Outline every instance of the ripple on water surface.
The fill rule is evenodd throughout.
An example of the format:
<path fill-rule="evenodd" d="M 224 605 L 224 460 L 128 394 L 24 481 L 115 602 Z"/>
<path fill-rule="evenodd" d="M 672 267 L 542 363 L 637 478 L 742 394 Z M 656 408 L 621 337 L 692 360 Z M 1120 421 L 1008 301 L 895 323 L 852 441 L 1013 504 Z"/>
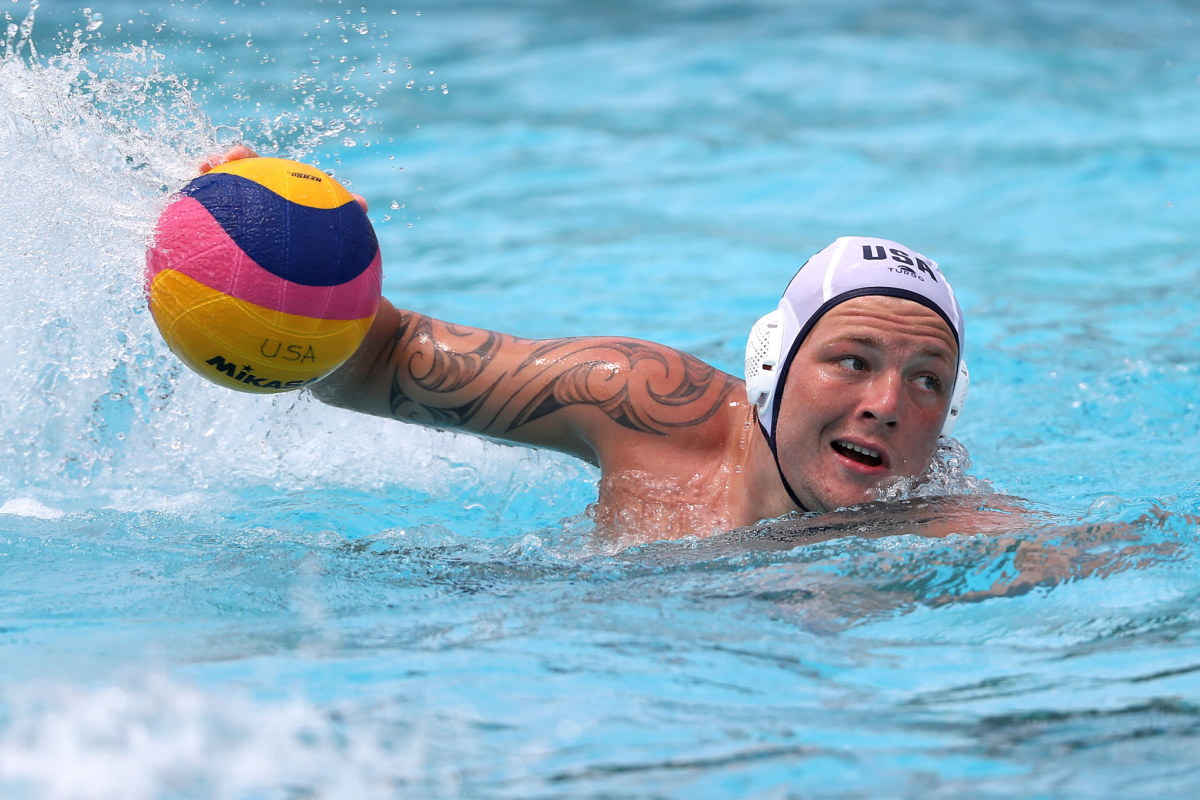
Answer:
<path fill-rule="evenodd" d="M 901 8 L 865 1 L 818 8 L 785 3 L 529 4 L 504 11 L 465 1 L 427 9 L 326 4 L 298 9 L 192 6 L 16 9 L 0 70 L 0 668 L 0 791 L 6 798 L 383 797 L 1191 796 L 1200 792 L 1196 521 L 1200 506 L 1190 462 L 1196 432 L 1194 136 L 1196 117 L 1191 11 L 1171 3 L 909 4 Z M 889 486 L 891 502 L 819 519 L 785 519 L 715 537 L 627 546 L 596 536 L 585 513 L 598 475 L 566 459 L 359 417 L 295 396 L 262 399 L 221 391 L 180 368 L 156 335 L 141 293 L 142 252 L 156 211 L 202 157 L 243 134 L 265 150 L 314 160 L 370 196 L 389 269 L 387 292 L 444 317 L 535 336 L 617 332 L 668 342 L 735 370 L 746 331 L 802 258 L 843 233 L 879 233 L 938 254 L 969 315 L 968 350 L 976 382 L 958 436 L 924 484 Z M 981 507 L 1012 520 L 988 534 L 957 521 Z"/>

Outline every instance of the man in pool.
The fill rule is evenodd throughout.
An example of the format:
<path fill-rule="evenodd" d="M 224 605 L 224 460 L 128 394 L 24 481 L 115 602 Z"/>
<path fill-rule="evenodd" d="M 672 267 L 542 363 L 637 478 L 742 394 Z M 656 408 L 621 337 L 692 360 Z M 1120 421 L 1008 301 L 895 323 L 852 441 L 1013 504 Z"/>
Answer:
<path fill-rule="evenodd" d="M 348 362 L 312 388 L 315 396 L 327 404 L 442 429 L 464 431 L 500 441 L 561 451 L 599 466 L 602 476 L 593 516 L 602 528 L 618 535 L 652 531 L 657 538 L 711 534 L 799 511 L 828 511 L 875 500 L 880 487 L 895 478 L 919 476 L 928 466 L 944 430 L 947 434 L 965 394 L 966 372 L 962 365 L 963 321 L 952 291 L 934 262 L 896 242 L 864 237 L 843 237 L 811 258 L 792 279 L 777 309 L 754 326 L 747 355 L 747 381 L 739 380 L 671 347 L 620 337 L 587 337 L 536 341 L 444 322 L 383 302 L 365 341 Z M 237 147 L 226 158 L 252 157 L 252 151 Z"/>

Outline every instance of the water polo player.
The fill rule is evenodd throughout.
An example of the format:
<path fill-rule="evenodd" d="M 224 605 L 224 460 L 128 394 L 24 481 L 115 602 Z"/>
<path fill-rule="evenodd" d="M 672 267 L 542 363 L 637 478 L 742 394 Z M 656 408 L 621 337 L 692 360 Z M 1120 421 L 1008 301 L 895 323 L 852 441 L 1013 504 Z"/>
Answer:
<path fill-rule="evenodd" d="M 362 345 L 347 363 L 312 388 L 317 398 L 332 405 L 442 429 L 466 431 L 501 441 L 562 451 L 600 466 L 602 476 L 594 515 L 601 525 L 618 532 L 653 531 L 656 536 L 713 533 L 802 510 L 825 511 L 873 500 L 880 485 L 897 476 L 917 476 L 926 469 L 940 438 L 954 424 L 966 387 L 963 317 L 949 285 L 934 261 L 894 241 L 845 236 L 811 258 L 792 279 L 778 306 L 754 327 L 747 352 L 746 383 L 670 347 L 621 337 L 588 337 L 536 341 L 442 322 L 384 301 Z M 228 155 L 233 158 L 254 155 L 241 147 Z"/>

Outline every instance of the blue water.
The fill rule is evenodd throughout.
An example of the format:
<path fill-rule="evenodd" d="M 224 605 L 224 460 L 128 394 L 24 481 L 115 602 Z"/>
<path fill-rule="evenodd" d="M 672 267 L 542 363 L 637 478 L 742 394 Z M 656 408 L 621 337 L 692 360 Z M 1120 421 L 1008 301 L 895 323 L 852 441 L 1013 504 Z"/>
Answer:
<path fill-rule="evenodd" d="M 742 2 L 306 3 L 73 3 L 19 0 L 2 8 L 12 21 L 0 70 L 0 789 L 3 798 L 784 797 L 1182 797 L 1200 794 L 1200 557 L 1197 553 L 1200 231 L 1200 12 L 1185 2 Z M 972 394 L 956 433 L 974 465 L 939 484 L 972 505 L 992 502 L 978 482 L 1029 501 L 1010 533 L 923 538 L 897 520 L 929 511 L 922 499 L 822 522 L 825 535 L 798 534 L 795 520 L 725 536 L 619 548 L 594 536 L 586 512 L 598 474 L 566 458 L 360 417 L 292 395 L 270 399 L 231 394 L 186 372 L 160 342 L 141 297 L 142 250 L 156 211 L 203 155 L 243 138 L 266 152 L 305 157 L 369 198 L 393 302 L 451 320 L 528 336 L 626 334 L 668 343 L 737 373 L 747 331 L 806 257 L 841 234 L 884 235 L 931 254 L 952 278 L 967 315 Z"/>

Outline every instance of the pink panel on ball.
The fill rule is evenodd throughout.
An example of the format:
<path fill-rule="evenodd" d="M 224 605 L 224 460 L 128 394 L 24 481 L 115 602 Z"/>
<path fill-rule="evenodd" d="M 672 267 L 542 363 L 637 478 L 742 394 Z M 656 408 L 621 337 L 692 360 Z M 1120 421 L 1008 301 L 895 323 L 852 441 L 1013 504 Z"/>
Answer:
<path fill-rule="evenodd" d="M 147 285 L 162 269 L 176 270 L 213 289 L 263 307 L 291 314 L 331 320 L 355 320 L 371 316 L 377 311 L 381 288 L 381 255 L 377 249 L 370 266 L 357 277 L 343 284 L 331 287 L 307 286 L 284 280 L 263 269 L 243 252 L 202 205 L 191 197 L 182 197 L 171 204 L 159 218 L 155 242 L 148 252 Z"/>

